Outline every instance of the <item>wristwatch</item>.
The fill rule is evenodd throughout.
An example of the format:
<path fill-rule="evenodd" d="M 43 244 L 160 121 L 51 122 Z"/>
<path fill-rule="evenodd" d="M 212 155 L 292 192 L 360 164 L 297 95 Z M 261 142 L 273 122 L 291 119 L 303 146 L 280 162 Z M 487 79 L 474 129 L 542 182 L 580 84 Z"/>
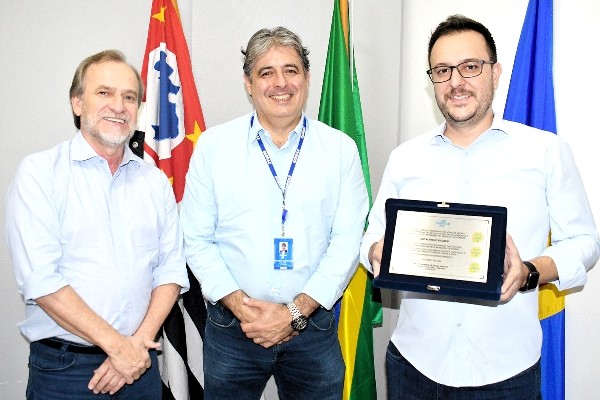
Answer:
<path fill-rule="evenodd" d="M 539 273 L 536 268 L 531 262 L 527 261 L 523 261 L 523 262 L 529 271 L 526 281 L 525 285 L 518 290 L 522 292 L 528 291 L 534 289 L 538 286 L 539 278 Z"/>
<path fill-rule="evenodd" d="M 308 322 L 308 318 L 302 314 L 294 302 L 292 301 L 286 305 L 292 316 L 291 326 L 295 331 L 299 332 L 303 330 L 307 327 Z"/>

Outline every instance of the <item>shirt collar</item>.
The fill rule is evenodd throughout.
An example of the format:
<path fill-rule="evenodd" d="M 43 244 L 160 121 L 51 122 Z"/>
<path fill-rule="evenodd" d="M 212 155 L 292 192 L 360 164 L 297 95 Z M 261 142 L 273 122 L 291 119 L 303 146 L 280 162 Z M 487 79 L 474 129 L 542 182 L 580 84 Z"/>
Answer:
<path fill-rule="evenodd" d="M 488 130 L 484 132 L 475 140 L 474 144 L 490 136 L 495 136 L 499 134 L 509 135 L 508 131 L 505 128 L 505 122 L 503 118 L 494 113 L 494 116 L 492 124 Z M 429 140 L 431 144 L 444 142 L 450 144 L 452 143 L 448 138 L 444 136 L 444 131 L 445 133 L 447 123 L 444 121 L 435 129 L 431 131 L 431 136 Z"/>
<path fill-rule="evenodd" d="M 100 157 L 86 140 L 79 129 L 75 137 L 72 141 L 71 150 L 71 157 L 73 161 L 86 161 L 91 159 L 95 157 Z M 133 165 L 139 166 L 138 162 L 135 157 L 133 153 L 128 146 L 125 146 L 123 157 L 121 161 L 120 166 L 122 166 L 132 162 Z"/>
<path fill-rule="evenodd" d="M 259 121 L 255 110 L 250 116 L 249 125 L 250 126 L 249 130 L 248 141 L 250 145 L 257 140 L 258 133 L 262 135 L 263 140 L 267 137 L 271 142 L 270 134 L 268 135 L 265 133 L 267 132 L 261 125 Z M 299 135 L 302 129 L 303 125 L 305 119 L 307 119 L 307 130 L 308 128 L 308 120 L 303 111 L 299 122 L 291 133 L 288 140 L 289 142 L 294 137 Z"/>

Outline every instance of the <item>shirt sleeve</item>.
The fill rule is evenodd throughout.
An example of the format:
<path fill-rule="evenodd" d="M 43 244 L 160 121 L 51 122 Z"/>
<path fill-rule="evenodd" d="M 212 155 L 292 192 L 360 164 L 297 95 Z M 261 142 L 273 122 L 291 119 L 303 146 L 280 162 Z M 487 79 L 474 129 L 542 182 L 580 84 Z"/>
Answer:
<path fill-rule="evenodd" d="M 547 198 L 551 231 L 551 246 L 546 249 L 543 254 L 552 258 L 557 266 L 559 279 L 555 283 L 560 290 L 581 286 L 586 282 L 587 271 L 596 263 L 600 255 L 600 242 L 592 213 L 579 172 L 576 166 L 570 147 L 563 140 L 559 140 L 547 148 L 546 167 L 548 171 L 547 192 Z"/>
<path fill-rule="evenodd" d="M 329 245 L 319 264 L 302 291 L 314 299 L 326 309 L 331 309 L 335 303 L 342 295 L 357 267 L 361 236 L 364 232 L 365 220 L 369 208 L 367 192 L 359 156 L 354 142 L 343 137 L 341 141 L 340 176 L 339 199 L 331 229 Z"/>
<path fill-rule="evenodd" d="M 8 247 L 12 258 L 14 272 L 19 291 L 27 302 L 55 292 L 69 284 L 59 272 L 59 266 L 62 255 L 58 212 L 54 205 L 54 195 L 53 188 L 56 184 L 56 180 L 52 173 L 52 168 L 45 160 L 44 156 L 38 154 L 34 157 L 30 156 L 24 159 L 19 166 L 15 177 L 8 190 L 6 201 L 6 235 Z"/>
<path fill-rule="evenodd" d="M 160 173 L 160 175 L 164 197 L 165 217 L 163 223 L 162 231 L 159 239 L 160 253 L 157 266 L 153 270 L 153 289 L 161 285 L 173 283 L 181 286 L 181 293 L 186 293 L 189 289 L 189 282 L 185 265 L 185 259 L 183 241 L 183 233 L 179 218 L 176 200 L 171 185 L 164 174 Z"/>
<path fill-rule="evenodd" d="M 368 220 L 368 226 L 361 242 L 360 257 L 361 262 L 370 272 L 374 271 L 369 261 L 368 256 L 371 246 L 379 241 L 384 237 L 386 226 L 385 207 L 385 203 L 388 198 L 398 197 L 394 185 L 389 178 L 389 161 L 383 173 L 381 185 L 370 212 Z"/>
<path fill-rule="evenodd" d="M 200 138 L 190 162 L 183 199 L 181 203 L 180 215 L 184 233 L 185 253 L 188 266 L 202 285 L 202 290 L 205 298 L 214 303 L 229 294 L 239 289 L 239 286 L 227 267 L 215 242 L 215 234 L 217 223 L 217 208 L 209 162 L 207 158 L 210 153 L 210 144 L 204 140 L 209 136 L 206 131 Z"/>

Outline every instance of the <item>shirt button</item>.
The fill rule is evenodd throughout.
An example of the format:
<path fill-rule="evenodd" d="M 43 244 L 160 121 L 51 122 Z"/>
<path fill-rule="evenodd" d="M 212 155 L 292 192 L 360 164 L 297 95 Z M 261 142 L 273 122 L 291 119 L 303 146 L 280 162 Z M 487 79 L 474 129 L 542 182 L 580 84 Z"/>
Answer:
<path fill-rule="evenodd" d="M 457 327 L 461 327 L 461 323 L 459 321 L 456 325 Z"/>

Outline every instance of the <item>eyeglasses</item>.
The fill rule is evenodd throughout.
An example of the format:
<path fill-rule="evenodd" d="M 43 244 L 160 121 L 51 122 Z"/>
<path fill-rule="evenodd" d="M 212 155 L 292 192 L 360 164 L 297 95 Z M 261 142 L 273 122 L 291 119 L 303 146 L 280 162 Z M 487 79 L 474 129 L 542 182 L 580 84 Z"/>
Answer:
<path fill-rule="evenodd" d="M 493 65 L 495 62 L 480 60 L 469 60 L 454 66 L 441 66 L 432 68 L 426 71 L 433 83 L 441 83 L 449 81 L 451 78 L 453 69 L 456 69 L 463 78 L 472 78 L 482 74 L 484 64 L 488 64 Z"/>

